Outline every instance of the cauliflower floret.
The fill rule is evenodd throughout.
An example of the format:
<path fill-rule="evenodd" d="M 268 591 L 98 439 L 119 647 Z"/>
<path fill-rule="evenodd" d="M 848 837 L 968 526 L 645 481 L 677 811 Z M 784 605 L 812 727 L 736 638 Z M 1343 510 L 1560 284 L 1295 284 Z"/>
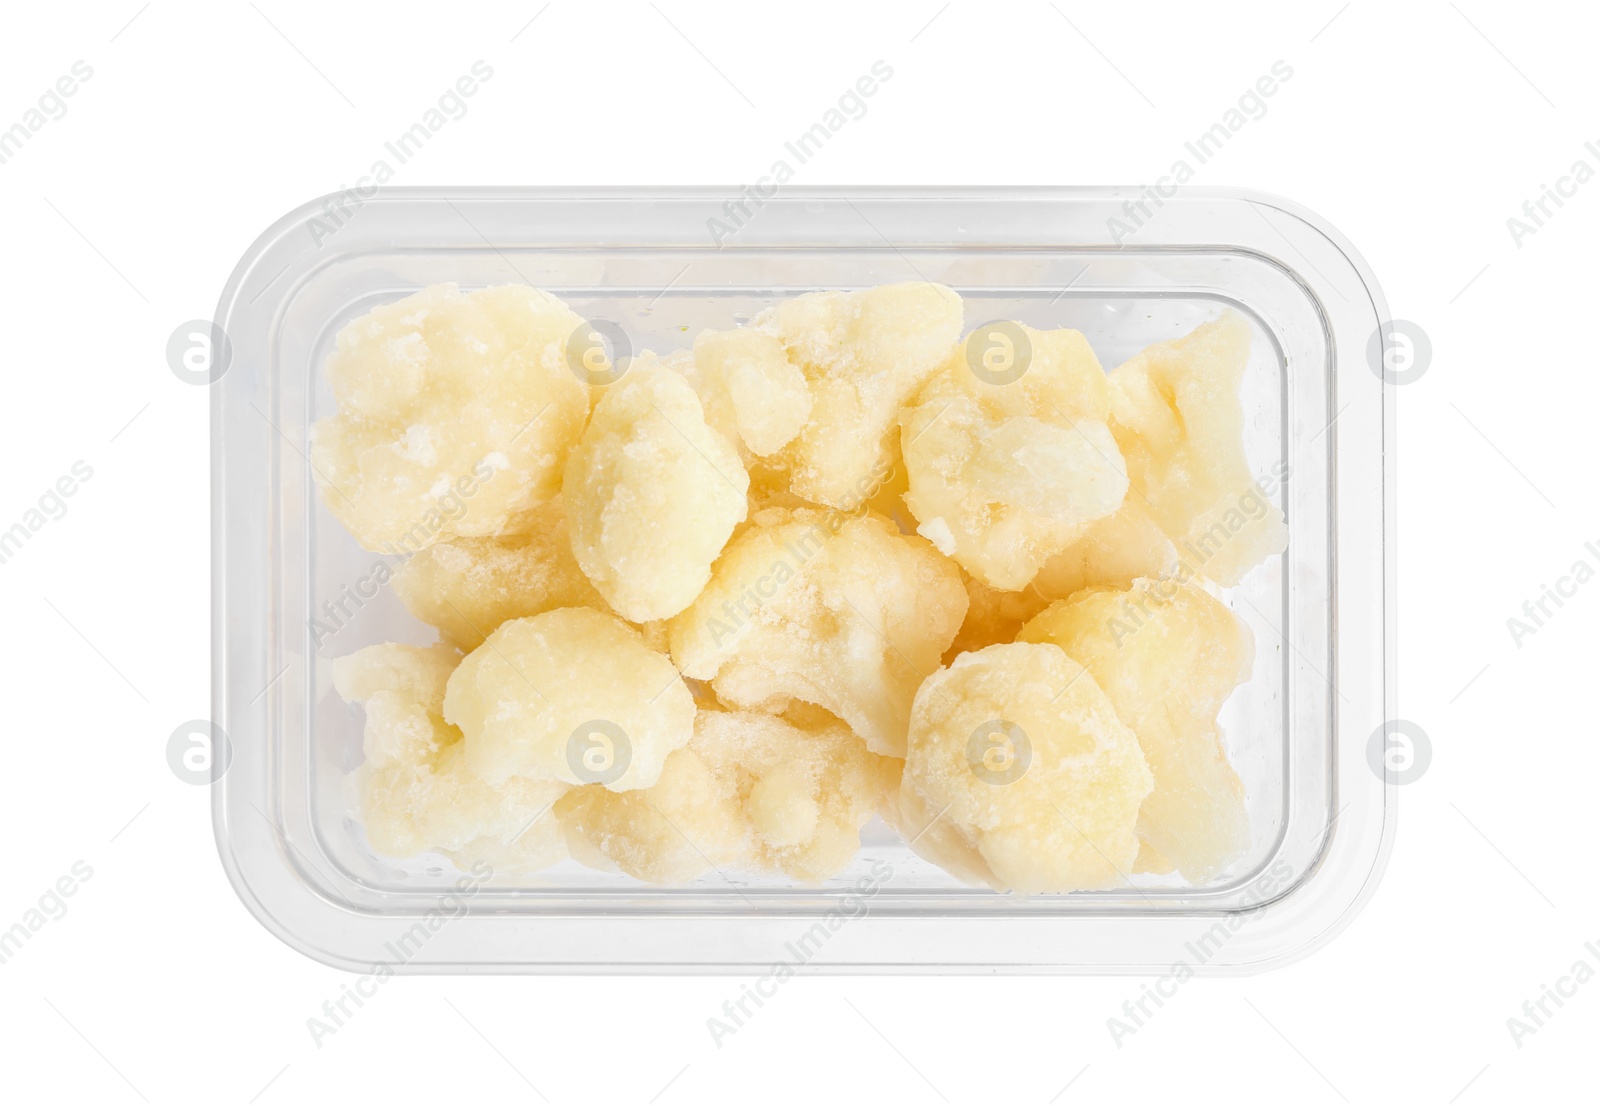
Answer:
<path fill-rule="evenodd" d="M 1250 675 L 1254 646 L 1250 631 L 1229 609 L 1198 586 L 1171 579 L 1143 579 L 1128 589 L 1095 588 L 1053 605 L 1024 627 L 1021 641 L 1054 643 L 1089 670 L 1141 743 L 1156 783 L 1140 812 L 1138 835 L 1193 883 L 1206 883 L 1247 850 L 1251 837 L 1242 784 L 1226 758 L 1216 720 L 1225 699 Z"/>
<path fill-rule="evenodd" d="M 852 292 L 817 292 L 781 302 L 758 317 L 754 325 L 781 340 L 789 360 L 803 372 L 812 400 L 810 416 L 797 436 L 771 459 L 788 476 L 790 491 L 812 502 L 849 511 L 860 502 L 860 481 L 870 480 L 887 450 L 885 438 L 895 424 L 900 407 L 949 355 L 960 334 L 963 304 L 953 290 L 936 283 L 901 283 Z"/>
<path fill-rule="evenodd" d="M 655 784 L 668 754 L 690 740 L 696 708 L 691 694 L 667 657 L 649 648 L 638 632 L 614 617 L 586 608 L 568 608 L 503 623 L 450 676 L 443 706 L 444 717 L 466 735 L 466 759 L 483 778 L 498 784 L 514 776 L 558 780 L 569 784 L 598 783 L 618 792 Z"/>
<path fill-rule="evenodd" d="M 1103 585 L 1126 588 L 1138 577 L 1172 576 L 1181 571 L 1176 549 L 1132 492 L 1116 513 L 1095 521 L 1071 547 L 1049 559 L 1025 589 L 1018 591 L 997 590 L 970 576 L 964 579 L 969 598 L 968 614 L 956 639 L 944 656 L 947 664 L 957 655 L 994 644 L 1015 642 L 1023 625 L 1055 601 L 1068 598 L 1089 587 Z"/>
<path fill-rule="evenodd" d="M 845 720 L 875 753 L 902 756 L 911 699 L 959 628 L 967 603 L 958 570 L 918 537 L 902 535 L 885 520 L 869 513 L 854 517 L 813 510 L 770 509 L 759 512 L 723 554 L 705 591 L 671 623 L 672 655 L 685 675 L 712 682 L 719 699 L 741 708 L 781 711 L 792 697 L 820 705 Z"/>
<path fill-rule="evenodd" d="M 1125 883 L 1138 851 L 1134 821 L 1153 780 L 1134 734 L 1120 719 L 1092 676 L 1054 645 L 1024 644 L 997 645 L 963 655 L 924 682 L 915 699 L 900 795 L 900 825 L 913 828 L 913 849 L 965 881 L 1028 893 L 1112 888 Z"/>
<path fill-rule="evenodd" d="M 1005 325 L 1018 336 L 1015 369 L 997 378 L 981 377 L 969 360 L 977 349 L 958 349 L 900 416 L 901 440 L 910 482 L 904 501 L 920 524 L 917 530 L 986 585 L 1013 591 L 1023 589 L 1046 561 L 1076 541 L 1094 520 L 1111 515 L 1121 504 L 1129 487 L 1122 458 L 1107 423 L 1109 412 L 1105 374 L 1083 334 L 1074 330 L 1037 331 L 1014 323 Z M 969 348 L 988 333 L 981 328 L 969 338 Z"/>
<path fill-rule="evenodd" d="M 356 774 L 363 822 L 373 850 L 385 856 L 406 857 L 429 851 L 445 853 L 464 869 L 486 858 L 497 872 L 530 871 L 550 866 L 565 857 L 564 839 L 550 808 L 567 789 L 564 784 L 513 777 L 493 786 L 476 775 L 465 761 L 462 733 L 441 717 L 446 681 L 461 657 L 443 644 L 427 648 L 396 644 L 375 645 L 332 662 L 333 685 L 344 699 L 365 705 L 364 762 Z"/>
<path fill-rule="evenodd" d="M 574 857 L 601 868 L 617 868 L 651 882 L 682 882 L 716 866 L 780 872 L 806 882 L 817 883 L 841 871 L 859 851 L 861 828 L 882 804 L 898 778 L 898 761 L 873 755 L 847 727 L 830 716 L 804 723 L 761 713 L 706 710 L 697 716 L 695 737 L 687 748 L 672 752 L 658 784 L 646 790 L 618 795 L 591 786 L 572 792 L 556 809 Z"/>
<path fill-rule="evenodd" d="M 589 867 L 604 871 L 617 870 L 650 883 L 686 883 L 708 871 L 743 862 L 748 855 L 747 829 L 740 815 L 734 779 L 717 775 L 705 761 L 686 748 L 670 753 L 657 781 L 646 789 L 616 793 L 594 785 L 573 789 L 557 804 L 556 813 L 572 857 Z"/>
<path fill-rule="evenodd" d="M 1282 513 L 1264 496 L 1249 472 L 1243 442 L 1243 413 L 1238 391 L 1251 346 L 1250 326 L 1239 313 L 1230 310 L 1181 338 L 1150 345 L 1111 373 L 1112 430 L 1125 457 L 1131 484 L 1192 568 L 1229 587 L 1238 584 L 1251 567 L 1286 548 L 1288 536 Z"/>
<path fill-rule="evenodd" d="M 580 441 L 568 458 L 562 485 L 574 555 L 598 591 L 629 621 L 642 622 L 670 617 L 687 607 L 710 579 L 711 565 L 747 511 L 748 476 L 734 447 L 706 424 L 699 399 L 686 381 L 647 352 L 634 361 L 625 377 L 608 387 Z"/>
<path fill-rule="evenodd" d="M 610 610 L 579 567 L 571 551 L 563 506 L 559 497 L 536 509 L 528 533 L 505 538 L 459 538 L 438 543 L 412 556 L 393 576 L 392 588 L 413 616 L 438 629 L 443 640 L 467 652 L 479 647 L 487 635 L 505 621 L 563 607 L 585 606 L 604 611 Z"/>
<path fill-rule="evenodd" d="M 1047 601 L 1067 598 L 1088 587 L 1102 585 L 1125 588 L 1140 577 L 1167 577 L 1178 572 L 1180 562 L 1177 550 L 1155 520 L 1138 492 L 1131 490 L 1118 511 L 1094 522 L 1072 546 L 1050 558 L 1041 568 L 1028 589 Z"/>
<path fill-rule="evenodd" d="M 440 284 L 369 312 L 341 329 L 324 368 L 340 409 L 312 428 L 311 461 L 327 507 L 367 549 L 409 553 L 450 537 L 520 533 L 532 525 L 534 509 L 557 493 L 565 455 L 581 434 L 589 408 L 588 390 L 567 367 L 567 339 L 584 322 L 554 296 L 520 285 L 463 293 L 452 284 Z"/>
<path fill-rule="evenodd" d="M 898 780 L 898 761 L 872 753 L 846 725 L 830 716 L 807 720 L 803 711 L 781 718 L 759 713 L 706 711 L 701 713 L 691 748 L 720 775 L 732 775 L 750 833 L 755 868 L 773 870 L 807 882 L 818 882 L 840 872 L 859 851 L 861 827 L 869 820 Z"/>
<path fill-rule="evenodd" d="M 695 338 L 692 355 L 676 354 L 665 362 L 683 372 L 704 404 L 706 421 L 731 441 L 740 441 L 751 454 L 763 458 L 776 452 L 793 439 L 810 416 L 812 405 L 810 390 L 803 372 L 790 361 L 783 345 L 774 335 L 752 327 L 724 331 L 704 330 Z"/>

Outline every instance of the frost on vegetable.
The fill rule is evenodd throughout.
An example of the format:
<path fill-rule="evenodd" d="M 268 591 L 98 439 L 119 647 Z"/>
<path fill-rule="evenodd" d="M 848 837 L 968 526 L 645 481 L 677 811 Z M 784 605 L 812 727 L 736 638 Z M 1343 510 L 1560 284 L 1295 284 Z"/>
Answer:
<path fill-rule="evenodd" d="M 1282 513 L 1268 501 L 1252 477 L 1245 457 L 1243 413 L 1239 392 L 1251 345 L 1250 324 L 1230 309 L 1184 337 L 1151 345 L 1117 368 L 1110 376 L 1113 431 L 1125 457 L 1131 485 L 1191 568 L 1226 586 L 1237 585 L 1251 567 L 1286 548 L 1288 537 Z"/>
<path fill-rule="evenodd" d="M 979 329 L 938 371 L 901 415 L 901 446 L 911 480 L 905 503 L 920 524 L 916 530 L 983 583 L 1009 591 L 1022 590 L 1049 558 L 1071 544 L 1095 521 L 1115 512 L 1129 489 L 1120 453 L 1110 431 L 1106 376 L 1088 343 L 1076 330 L 1040 331 L 1012 323 L 999 336 L 1017 344 L 1010 370 L 995 376 L 982 368 L 978 344 L 987 332 Z"/>
<path fill-rule="evenodd" d="M 503 538 L 460 538 L 439 542 L 413 555 L 393 576 L 392 587 L 412 615 L 438 629 L 443 640 L 467 652 L 479 647 L 486 636 L 505 621 L 563 607 L 584 606 L 606 611 L 604 600 L 586 578 L 572 555 L 562 502 L 559 497 L 536 509 L 527 533 Z"/>
<path fill-rule="evenodd" d="M 928 679 L 915 696 L 897 818 L 916 852 L 967 882 L 1027 893 L 1115 888 L 1126 885 L 1139 848 L 1135 825 L 1140 805 L 1152 788 L 1151 776 L 1138 742 L 1089 673 L 1054 645 L 1021 643 L 993 646 L 963 655 Z"/>
<path fill-rule="evenodd" d="M 606 389 L 581 440 L 568 457 L 562 488 L 574 556 L 593 584 L 619 614 L 635 623 L 671 617 L 688 606 L 710 578 L 711 566 L 747 510 L 748 477 L 735 447 L 705 422 L 700 401 L 683 378 L 647 352 L 635 360 L 624 377 Z"/>
<path fill-rule="evenodd" d="M 1120 452 L 1108 426 L 1109 404 L 1105 374 L 1083 335 L 1075 330 L 1036 331 L 1013 323 L 995 331 L 1014 346 L 1009 370 L 993 374 L 984 369 L 976 342 L 986 334 L 981 328 L 927 383 L 900 417 L 900 438 L 910 482 L 904 501 L 919 523 L 918 531 L 983 583 L 1005 590 L 1022 590 L 1050 557 L 1068 548 L 1096 520 L 1111 515 L 1122 503 L 1129 484 Z"/>
<path fill-rule="evenodd" d="M 811 415 L 812 399 L 804 373 L 790 361 L 782 341 L 770 333 L 751 327 L 724 331 L 704 330 L 695 338 L 692 353 L 668 359 L 692 383 L 704 406 L 706 421 L 731 441 L 738 441 L 754 456 L 767 457 L 791 442 Z"/>
<path fill-rule="evenodd" d="M 795 438 L 772 457 L 793 493 L 816 504 L 848 510 L 860 501 L 859 485 L 881 467 L 888 446 L 885 440 L 895 424 L 900 407 L 947 358 L 960 333 L 963 305 L 953 289 L 930 283 L 903 283 L 850 292 L 815 292 L 784 301 L 760 315 L 753 325 L 774 335 L 804 375 L 811 397 L 810 416 Z"/>
<path fill-rule="evenodd" d="M 647 789 L 615 792 L 593 784 L 570 791 L 555 809 L 573 858 L 586 865 L 602 871 L 619 871 L 649 883 L 681 883 L 691 881 L 707 871 L 738 863 L 748 852 L 731 779 L 719 778 L 701 758 L 682 748 L 668 756 L 657 780 Z"/>
<path fill-rule="evenodd" d="M 442 852 L 462 864 L 486 858 L 497 872 L 534 871 L 558 862 L 566 856 L 563 838 L 549 809 L 566 789 L 565 784 L 513 776 L 495 785 L 484 781 L 467 764 L 462 733 L 441 716 L 446 683 L 460 656 L 447 646 L 420 647 L 384 643 L 333 661 L 332 675 L 335 688 L 346 701 L 363 703 L 366 715 L 363 743 L 366 761 L 356 775 L 363 824 L 373 849 L 384 856 L 407 857 L 426 852 Z"/>
<path fill-rule="evenodd" d="M 568 368 L 566 343 L 583 321 L 555 297 L 525 286 L 504 286 L 467 293 L 443 283 L 370 311 L 341 329 L 324 367 L 339 410 L 313 427 L 311 460 L 326 506 L 365 548 L 412 553 L 441 539 L 519 533 L 531 526 L 535 508 L 556 494 L 565 456 L 581 432 L 589 410 L 588 392 Z"/>
<path fill-rule="evenodd" d="M 1192 883 L 1208 882 L 1248 849 L 1250 829 L 1242 784 L 1227 759 L 1216 720 L 1225 700 L 1250 674 L 1254 647 L 1249 629 L 1225 606 L 1194 583 L 1146 579 L 1127 589 L 1095 588 L 1048 608 L 1023 628 L 1022 641 L 1053 643 L 1087 668 L 1138 737 L 1156 782 L 1140 813 L 1139 834 L 1154 854 L 1172 863 Z"/>
<path fill-rule="evenodd" d="M 670 756 L 659 783 L 644 791 L 615 794 L 593 787 L 580 788 L 565 797 L 556 809 L 575 857 L 594 866 L 618 869 L 651 882 L 682 882 L 712 867 L 782 873 L 803 882 L 817 883 L 841 871 L 859 851 L 861 829 L 892 789 L 898 773 L 898 762 L 872 754 L 846 726 L 831 717 L 803 721 L 760 713 L 705 710 L 698 715 L 694 740 Z"/>
<path fill-rule="evenodd" d="M 767 509 L 758 513 L 718 560 L 710 585 L 671 625 L 672 655 L 686 676 L 711 681 L 719 698 L 735 707 L 779 712 L 793 699 L 816 704 L 845 720 L 874 753 L 902 755 L 911 700 L 923 679 L 935 669 L 961 623 L 967 601 L 958 570 L 922 539 L 900 534 L 889 522 L 869 513 L 854 517 L 816 510 Z"/>
<path fill-rule="evenodd" d="M 696 704 L 668 657 L 650 648 L 637 631 L 614 617 L 586 608 L 568 608 L 505 622 L 464 660 L 450 678 L 444 700 L 444 717 L 465 734 L 467 762 L 486 779 L 497 784 L 517 775 L 572 784 L 598 782 L 617 792 L 654 784 L 669 753 L 687 743 L 692 733 Z"/>
<path fill-rule="evenodd" d="M 1131 489 L 1119 510 L 1091 524 L 1076 542 L 1044 563 L 1029 589 L 1045 600 L 1065 599 L 1088 587 L 1101 585 L 1125 588 L 1140 577 L 1174 576 L 1181 562 L 1175 546 L 1155 520 L 1139 492 Z"/>

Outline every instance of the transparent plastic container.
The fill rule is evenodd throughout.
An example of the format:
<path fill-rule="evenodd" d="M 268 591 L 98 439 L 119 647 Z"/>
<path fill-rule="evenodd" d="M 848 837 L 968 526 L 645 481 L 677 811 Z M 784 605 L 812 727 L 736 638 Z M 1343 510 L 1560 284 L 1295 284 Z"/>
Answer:
<path fill-rule="evenodd" d="M 242 900 L 270 931 L 313 958 L 357 972 L 773 972 L 1089 973 L 1257 971 L 1303 955 L 1331 938 L 1374 891 L 1395 827 L 1396 780 L 1369 764 L 1368 743 L 1394 716 L 1393 390 L 1369 361 L 1369 342 L 1388 317 L 1378 288 L 1360 257 L 1322 219 L 1277 198 L 1230 190 L 1181 190 L 1172 197 L 1122 188 L 788 189 L 766 199 L 719 189 L 400 189 L 317 200 L 279 220 L 246 252 L 223 293 L 216 320 L 231 345 L 232 359 L 212 388 L 214 716 L 232 752 L 214 760 L 213 821 L 223 863 Z M 1251 472 L 1288 467 L 1274 494 L 1291 530 L 1287 552 L 1258 567 L 1225 599 L 1256 635 L 1255 673 L 1228 701 L 1219 722 L 1246 790 L 1254 838 L 1248 854 L 1204 888 L 1148 875 L 1119 890 L 1025 897 L 966 886 L 914 854 L 880 821 L 869 824 L 857 862 L 821 887 L 714 872 L 686 887 L 655 887 L 567 862 L 535 876 L 468 882 L 441 857 L 398 861 L 373 855 L 353 814 L 345 776 L 361 762 L 362 713 L 332 691 L 329 660 L 377 641 L 431 642 L 433 634 L 369 579 L 380 555 L 362 550 L 322 506 L 307 457 L 310 425 L 333 410 L 321 366 L 340 327 L 375 306 L 444 280 L 470 288 L 521 281 L 554 292 L 586 318 L 616 324 L 634 351 L 682 349 L 702 326 L 726 327 L 787 296 L 906 280 L 941 281 L 963 295 L 968 327 L 997 318 L 1083 330 L 1108 370 L 1150 342 L 1180 336 L 1229 304 L 1250 320 L 1255 340 L 1243 392 Z M 319 649 L 311 623 L 331 599 L 353 614 Z"/>

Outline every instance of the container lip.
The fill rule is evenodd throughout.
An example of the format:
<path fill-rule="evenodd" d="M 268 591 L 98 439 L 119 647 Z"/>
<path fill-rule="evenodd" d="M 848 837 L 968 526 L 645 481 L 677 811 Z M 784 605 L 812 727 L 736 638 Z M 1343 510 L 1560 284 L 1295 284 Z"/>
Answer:
<path fill-rule="evenodd" d="M 1293 963 L 1322 949 L 1350 924 L 1376 892 L 1387 869 L 1397 825 L 1398 788 L 1386 778 L 1376 808 L 1378 824 L 1363 853 L 1368 860 L 1359 875 L 1346 871 L 1337 885 L 1339 909 L 1322 911 L 1326 924 L 1259 957 L 1204 969 L 1208 973 L 1252 974 Z M 245 907 L 278 939 L 318 962 L 356 974 L 371 966 L 371 960 L 317 943 L 274 907 L 287 888 L 275 879 L 252 879 L 263 850 L 240 852 L 228 808 L 229 779 L 212 782 L 213 835 L 225 873 Z M 653 200 L 722 200 L 740 193 L 739 187 L 706 185 L 502 186 L 384 186 L 362 204 L 383 205 L 450 200 L 521 202 L 557 201 L 647 203 Z M 811 200 L 1061 202 L 1119 200 L 1144 193 L 1144 186 L 1010 184 L 963 186 L 917 185 L 785 185 L 779 197 L 788 202 Z M 211 397 L 212 619 L 212 714 L 218 721 L 228 717 L 228 543 L 225 522 L 240 508 L 228 501 L 229 456 L 223 431 L 227 391 L 219 382 Z M 1252 204 L 1278 211 L 1322 238 L 1350 269 L 1379 320 L 1389 319 L 1383 294 L 1368 263 L 1347 238 L 1314 210 L 1275 194 L 1255 189 L 1181 186 L 1174 199 Z M 1383 699 L 1386 717 L 1394 718 L 1397 699 L 1395 636 L 1394 407 L 1392 385 L 1384 383 L 1381 393 Z M 407 972 L 534 971 L 545 973 L 688 974 L 757 975 L 762 966 L 686 959 L 648 963 L 591 961 L 554 964 L 422 961 L 403 965 Z M 220 293 L 215 320 L 225 329 L 262 260 L 348 191 L 325 193 L 288 210 L 257 236 L 241 256 Z M 884 962 L 806 965 L 805 974 L 1144 974 L 1161 969 L 1156 965 L 1025 965 Z M 1316 861 L 1291 887 L 1255 908 L 1264 911 L 1326 882 L 1323 864 L 1335 843 L 1331 832 Z M 1217 245 L 1258 254 L 1302 281 L 1320 310 L 1330 306 L 1288 256 L 1225 240 Z M 290 249 L 288 264 L 255 294 L 258 298 L 299 261 L 319 255 L 324 263 L 349 255 L 345 248 L 323 253 L 311 242 Z M 349 917 L 352 912 L 305 883 L 287 893 L 317 900 L 322 910 Z M 1129 250 L 1182 248 L 1152 240 Z M 1054 914 L 1050 923 L 1070 928 L 1073 918 Z M 295 867 L 280 847 L 272 851 L 289 869 Z M 1103 242 L 1084 242 L 1084 249 L 1109 249 Z M 303 903 L 285 912 L 303 918 Z"/>

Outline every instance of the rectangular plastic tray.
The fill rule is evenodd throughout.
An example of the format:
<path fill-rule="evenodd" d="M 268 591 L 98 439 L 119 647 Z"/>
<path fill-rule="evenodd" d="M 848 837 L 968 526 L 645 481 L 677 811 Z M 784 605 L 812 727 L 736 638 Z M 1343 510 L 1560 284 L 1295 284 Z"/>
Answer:
<path fill-rule="evenodd" d="M 215 832 L 224 864 L 242 899 L 271 932 L 312 957 L 356 971 L 500 972 L 800 971 L 1157 972 L 1183 961 L 1198 973 L 1258 970 L 1304 954 L 1334 934 L 1373 891 L 1394 829 L 1395 785 L 1368 764 L 1368 738 L 1394 716 L 1392 390 L 1368 362 L 1369 341 L 1388 316 L 1363 262 L 1323 220 L 1277 198 L 1235 191 L 1181 191 L 1168 198 L 1133 189 L 790 189 L 757 202 L 723 189 L 401 189 L 315 201 L 281 219 L 246 252 L 222 296 L 216 320 L 231 345 L 231 360 L 212 389 L 214 716 L 232 750 L 213 784 Z M 712 874 L 686 888 L 655 888 L 569 863 L 538 875 L 468 886 L 443 860 L 398 862 L 372 854 L 353 815 L 345 777 L 361 761 L 361 713 L 332 692 L 329 660 L 376 641 L 428 642 L 433 635 L 371 579 L 383 556 L 362 550 L 322 507 L 307 458 L 309 426 L 333 407 L 320 367 L 339 328 L 372 307 L 445 280 L 468 288 L 523 281 L 565 298 L 583 317 L 616 323 L 635 351 L 683 348 L 703 326 L 727 327 L 785 296 L 909 280 L 941 281 L 964 296 L 968 327 L 997 318 L 1083 330 L 1108 370 L 1150 342 L 1180 336 L 1229 305 L 1250 320 L 1255 339 L 1243 390 L 1248 459 L 1288 519 L 1290 545 L 1226 595 L 1256 636 L 1256 671 L 1228 702 L 1220 721 L 1247 792 L 1255 839 L 1247 857 L 1203 889 L 1150 875 L 1118 891 L 1020 897 L 964 886 L 913 854 L 882 824 L 869 825 L 857 863 L 820 888 Z M 330 599 L 343 605 L 337 634 L 317 630 Z"/>

